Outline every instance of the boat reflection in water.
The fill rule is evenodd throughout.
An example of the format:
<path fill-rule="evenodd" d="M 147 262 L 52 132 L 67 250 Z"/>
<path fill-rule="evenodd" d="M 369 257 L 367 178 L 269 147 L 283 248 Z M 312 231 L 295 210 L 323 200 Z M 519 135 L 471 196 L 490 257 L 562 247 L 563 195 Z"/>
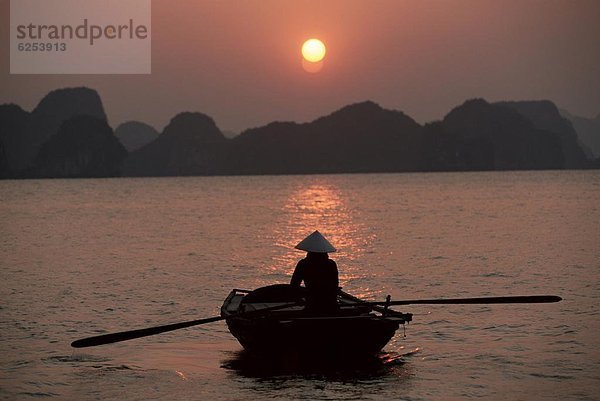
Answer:
<path fill-rule="evenodd" d="M 329 381 L 345 381 L 379 379 L 388 377 L 396 379 L 408 379 L 413 376 L 413 370 L 409 361 L 411 353 L 405 354 L 387 353 L 383 352 L 376 355 L 350 358 L 340 357 L 336 359 L 319 358 L 314 356 L 308 357 L 300 353 L 287 353 L 283 355 L 264 355 L 254 354 L 243 350 L 228 353 L 228 357 L 221 362 L 221 367 L 234 372 L 244 377 L 257 378 L 297 377 L 304 378 L 325 379 Z"/>

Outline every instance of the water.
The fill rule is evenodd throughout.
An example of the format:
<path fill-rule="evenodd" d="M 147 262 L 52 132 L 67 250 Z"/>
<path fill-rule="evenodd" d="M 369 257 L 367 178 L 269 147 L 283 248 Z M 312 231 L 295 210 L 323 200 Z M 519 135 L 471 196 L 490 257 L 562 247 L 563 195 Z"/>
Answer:
<path fill-rule="evenodd" d="M 600 399 L 600 322 L 598 309 L 600 292 L 600 172 L 520 172 L 248 177 L 222 177 L 0 181 L 0 397 L 4 399 L 119 400 L 368 399 L 434 400 L 479 398 L 496 399 Z M 341 251 L 334 255 L 340 269 L 340 281 L 346 291 L 367 298 L 381 300 L 389 293 L 393 299 L 535 294 L 557 294 L 565 298 L 560 304 L 477 306 L 412 306 L 399 309 L 415 314 L 413 323 L 400 331 L 376 360 L 356 366 L 294 370 L 247 359 L 222 322 L 106 346 L 76 350 L 69 347 L 71 340 L 102 333 L 216 316 L 222 301 L 232 288 L 251 288 L 288 281 L 297 259 L 303 256 L 292 247 L 314 229 L 320 229 Z"/>

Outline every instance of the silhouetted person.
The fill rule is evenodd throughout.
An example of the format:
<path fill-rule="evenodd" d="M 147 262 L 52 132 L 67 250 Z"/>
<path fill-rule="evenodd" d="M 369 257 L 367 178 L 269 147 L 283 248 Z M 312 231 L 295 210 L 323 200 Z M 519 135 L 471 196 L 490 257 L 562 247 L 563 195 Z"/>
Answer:
<path fill-rule="evenodd" d="M 307 290 L 306 305 L 305 310 L 310 313 L 321 314 L 334 313 L 338 310 L 337 301 L 337 295 L 339 283 L 337 264 L 327 256 L 329 252 L 335 252 L 336 250 L 323 235 L 316 231 L 294 247 L 308 252 L 306 257 L 298 262 L 292 277 L 290 284 L 299 287 L 303 280 Z"/>

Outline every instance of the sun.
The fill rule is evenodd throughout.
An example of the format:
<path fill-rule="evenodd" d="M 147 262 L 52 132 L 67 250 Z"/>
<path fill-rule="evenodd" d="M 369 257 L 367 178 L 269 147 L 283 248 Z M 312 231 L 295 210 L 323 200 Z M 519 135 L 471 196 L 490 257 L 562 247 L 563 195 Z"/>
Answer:
<path fill-rule="evenodd" d="M 303 56 L 306 61 L 315 63 L 321 61 L 325 56 L 326 52 L 326 48 L 322 41 L 318 39 L 313 38 L 304 42 L 303 46 L 301 51 Z"/>

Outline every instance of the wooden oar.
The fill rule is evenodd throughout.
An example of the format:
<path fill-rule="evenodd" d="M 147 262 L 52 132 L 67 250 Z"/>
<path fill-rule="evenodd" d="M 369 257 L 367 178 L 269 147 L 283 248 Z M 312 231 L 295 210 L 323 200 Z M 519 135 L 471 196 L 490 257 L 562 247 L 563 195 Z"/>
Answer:
<path fill-rule="evenodd" d="M 303 304 L 300 302 L 289 303 L 247 312 L 237 313 L 226 317 L 220 316 L 201 319 L 153 327 L 113 333 L 100 335 L 77 340 L 71 343 L 71 346 L 77 348 L 91 347 L 134 339 L 149 336 L 180 329 L 227 319 L 231 317 L 255 317 L 268 312 L 287 308 Z"/>
<path fill-rule="evenodd" d="M 408 300 L 385 302 L 376 302 L 366 301 L 363 303 L 356 304 L 356 306 L 369 305 L 387 305 L 391 306 L 398 305 L 429 304 L 498 304 L 521 303 L 552 303 L 561 301 L 562 297 L 551 295 L 536 295 L 534 296 L 511 296 L 489 297 L 467 298 L 434 299 Z M 350 307 L 355 305 L 346 305 Z"/>

